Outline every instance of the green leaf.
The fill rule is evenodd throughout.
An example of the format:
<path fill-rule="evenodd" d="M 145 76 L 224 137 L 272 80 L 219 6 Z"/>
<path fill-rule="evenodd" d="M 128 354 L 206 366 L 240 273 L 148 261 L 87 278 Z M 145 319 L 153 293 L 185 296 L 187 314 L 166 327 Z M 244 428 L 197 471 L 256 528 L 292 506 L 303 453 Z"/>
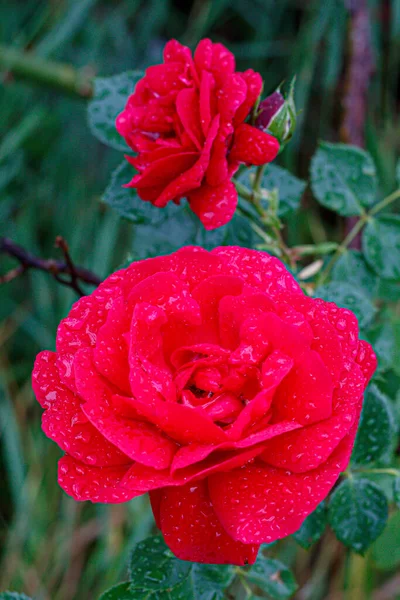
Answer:
<path fill-rule="evenodd" d="M 31 598 L 22 593 L 6 591 L 4 592 L 0 592 L 0 600 L 31 600 Z"/>
<path fill-rule="evenodd" d="M 231 583 L 235 575 L 233 568 L 229 565 L 206 565 L 195 563 L 193 565 L 191 577 L 192 593 L 189 597 L 198 600 L 222 600 L 225 596 L 224 592 Z"/>
<path fill-rule="evenodd" d="M 191 563 L 176 559 L 163 540 L 161 536 L 152 536 L 137 545 L 131 554 L 129 571 L 132 588 L 136 588 L 144 590 L 157 591 L 166 590 L 182 583 L 188 576 L 192 567 Z"/>
<path fill-rule="evenodd" d="M 380 373 L 385 372 L 395 365 L 396 359 L 396 342 L 393 322 L 385 319 L 385 321 L 378 323 L 367 331 L 367 339 L 371 344 L 377 356 L 378 362 L 377 372 Z"/>
<path fill-rule="evenodd" d="M 143 77 L 143 73 L 136 71 L 128 71 L 114 76 L 101 78 L 96 78 L 94 84 L 94 94 L 93 98 L 88 105 L 88 119 L 90 128 L 94 136 L 98 138 L 103 143 L 117 150 L 125 152 L 132 152 L 117 131 L 115 125 L 115 120 L 118 115 L 125 107 L 128 96 L 133 93 L 137 81 Z"/>
<path fill-rule="evenodd" d="M 394 421 L 392 412 L 389 401 L 376 386 L 370 386 L 365 396 L 357 435 L 352 455 L 352 463 L 360 465 L 366 465 L 378 461 L 390 447 L 394 433 Z"/>
<path fill-rule="evenodd" d="M 393 499 L 397 507 L 400 508 L 400 472 L 398 476 L 394 478 L 393 485 Z"/>
<path fill-rule="evenodd" d="M 98 600 L 144 600 L 150 597 L 149 592 L 137 590 L 133 591 L 131 588 L 131 582 L 125 582 L 112 587 L 101 595 Z"/>
<path fill-rule="evenodd" d="M 139 198 L 135 189 L 123 187 L 125 184 L 129 183 L 136 172 L 125 159 L 116 169 L 113 173 L 109 184 L 107 187 L 103 196 L 103 201 L 118 212 L 120 216 L 129 220 L 136 224 L 154 224 L 164 220 L 168 217 L 173 209 L 178 209 L 174 204 L 163 209 L 153 206 L 150 202 L 146 202 Z"/>
<path fill-rule="evenodd" d="M 374 204 L 376 199 L 377 183 L 375 166 L 370 155 L 357 147 L 341 144 L 331 144 L 322 142 L 319 147 L 311 162 L 311 186 L 316 199 L 324 206 L 344 216 L 359 215 L 367 208 Z"/>
<path fill-rule="evenodd" d="M 372 320 L 375 314 L 376 310 L 374 306 L 369 299 L 358 289 L 349 283 L 332 281 L 317 288 L 316 295 L 324 300 L 336 303 L 338 306 L 349 309 L 356 315 L 360 328 L 365 328 Z"/>
<path fill-rule="evenodd" d="M 291 571 L 282 563 L 278 560 L 272 559 L 260 555 L 256 562 L 249 571 L 243 573 L 247 580 L 259 587 L 274 599 L 282 599 L 289 598 L 296 590 L 298 586 Z"/>
<path fill-rule="evenodd" d="M 225 236 L 222 245 L 232 245 L 250 248 L 254 248 L 257 244 L 261 242 L 261 238 L 257 234 L 252 227 L 249 219 L 238 214 L 235 214 L 232 220 L 223 228 L 225 231 Z"/>
<path fill-rule="evenodd" d="M 332 280 L 348 283 L 369 297 L 374 297 L 377 292 L 379 280 L 374 272 L 365 261 L 361 252 L 357 250 L 348 250 L 341 256 L 334 266 L 332 272 Z"/>
<path fill-rule="evenodd" d="M 301 199 L 307 184 L 306 182 L 292 175 L 289 171 L 274 164 L 268 164 L 265 168 L 261 184 L 261 188 L 269 191 L 278 190 L 279 199 L 278 216 L 282 218 L 286 217 L 291 213 L 299 209 Z M 239 178 L 240 182 L 252 189 L 252 183 L 256 172 L 256 168 L 246 169 Z"/>
<path fill-rule="evenodd" d="M 337 537 L 341 542 L 355 551 L 362 554 L 381 533 L 385 526 L 388 516 L 388 506 L 386 497 L 377 485 L 365 479 L 357 479 L 351 478 L 342 482 L 332 494 L 329 505 L 329 522 Z"/>
<path fill-rule="evenodd" d="M 371 547 L 371 556 L 373 561 L 378 569 L 389 570 L 396 568 L 400 563 L 400 512 L 398 511 L 390 515 L 387 526 L 383 532 Z"/>
<path fill-rule="evenodd" d="M 375 272 L 381 277 L 385 279 L 389 279 L 400 280 L 400 216 L 394 215 L 381 215 L 379 217 L 369 220 L 364 230 L 362 240 L 362 247 L 365 258 Z"/>
<path fill-rule="evenodd" d="M 293 534 L 293 537 L 299 545 L 306 549 L 310 548 L 316 541 L 318 541 L 324 532 L 327 524 L 327 511 L 325 503 L 323 501 L 305 520 L 299 530 Z"/>

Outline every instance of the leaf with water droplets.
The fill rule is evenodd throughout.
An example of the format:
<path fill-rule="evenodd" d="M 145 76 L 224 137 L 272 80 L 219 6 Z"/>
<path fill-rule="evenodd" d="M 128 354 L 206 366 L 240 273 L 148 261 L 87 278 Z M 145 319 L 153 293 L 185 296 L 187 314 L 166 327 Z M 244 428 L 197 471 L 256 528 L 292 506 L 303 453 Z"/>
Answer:
<path fill-rule="evenodd" d="M 198 600 L 222 600 L 225 596 L 224 592 L 231 583 L 235 575 L 233 568 L 229 565 L 208 565 L 195 563 L 193 566 L 191 579 L 192 585 L 192 596 L 189 597 Z"/>
<path fill-rule="evenodd" d="M 375 297 L 378 287 L 379 279 L 374 272 L 365 261 L 361 252 L 357 250 L 349 250 L 340 256 L 332 271 L 332 280 L 343 282 L 350 284 L 361 291 L 369 297 Z"/>
<path fill-rule="evenodd" d="M 400 280 L 400 216 L 396 215 L 382 215 L 369 220 L 364 230 L 362 240 L 362 248 L 366 260 L 374 271 L 382 278 L 392 280 Z"/>
<path fill-rule="evenodd" d="M 331 144 L 322 142 L 312 160 L 311 165 L 311 186 L 316 199 L 324 206 L 344 216 L 359 215 L 367 208 L 374 204 L 376 199 L 377 183 L 375 166 L 371 157 L 368 153 L 356 147 L 342 144 Z"/>
<path fill-rule="evenodd" d="M 99 600 L 147 600 L 150 596 L 148 591 L 140 590 L 132 590 L 130 582 L 125 582 L 114 586 L 105 592 L 100 596 Z"/>
<path fill-rule="evenodd" d="M 394 432 L 394 420 L 389 401 L 381 391 L 375 386 L 370 386 L 365 396 L 359 427 L 352 455 L 352 463 L 360 465 L 370 464 L 379 460 L 385 453 L 391 445 Z"/>
<path fill-rule="evenodd" d="M 130 576 L 132 588 L 154 591 L 160 591 L 172 588 L 181 583 L 188 577 L 192 567 L 191 563 L 176 559 L 163 540 L 161 536 L 153 536 L 138 544 L 133 550 L 130 561 Z"/>
<path fill-rule="evenodd" d="M 166 219 L 170 212 L 169 207 L 162 209 L 153 206 L 150 202 L 146 202 L 139 198 L 135 189 L 123 187 L 134 177 L 135 170 L 126 160 L 119 165 L 113 173 L 110 182 L 107 187 L 102 198 L 105 203 L 118 212 L 120 216 L 131 221 L 136 224 L 155 224 Z M 178 209 L 174 204 L 176 211 Z"/>
<path fill-rule="evenodd" d="M 327 511 L 325 502 L 322 502 L 305 520 L 299 530 L 292 535 L 299 545 L 306 549 L 310 548 L 316 541 L 318 541 L 324 532 L 327 524 Z"/>
<path fill-rule="evenodd" d="M 388 517 L 388 504 L 385 495 L 377 485 L 365 479 L 355 479 L 351 478 L 342 482 L 332 494 L 329 505 L 329 522 L 337 537 L 341 542 L 355 551 L 362 554 L 383 531 Z"/>
<path fill-rule="evenodd" d="M 128 96 L 133 93 L 137 81 L 143 77 L 143 73 L 136 71 L 128 71 L 114 76 L 101 78 L 96 78 L 94 82 L 94 94 L 93 98 L 88 105 L 88 119 L 90 128 L 94 136 L 105 144 L 117 150 L 125 152 L 132 152 L 116 129 L 115 122 L 117 116 L 124 109 Z"/>
<path fill-rule="evenodd" d="M 315 290 L 317 296 L 329 302 L 333 302 L 339 306 L 351 310 L 356 315 L 360 328 L 365 328 L 372 320 L 375 314 L 376 310 L 368 297 L 364 295 L 361 291 L 350 284 L 336 281 L 332 281 L 319 287 Z"/>
<path fill-rule="evenodd" d="M 242 573 L 248 581 L 260 588 L 273 598 L 279 600 L 289 598 L 296 590 L 298 586 L 291 571 L 280 561 L 260 555 L 256 562 L 249 571 Z"/>

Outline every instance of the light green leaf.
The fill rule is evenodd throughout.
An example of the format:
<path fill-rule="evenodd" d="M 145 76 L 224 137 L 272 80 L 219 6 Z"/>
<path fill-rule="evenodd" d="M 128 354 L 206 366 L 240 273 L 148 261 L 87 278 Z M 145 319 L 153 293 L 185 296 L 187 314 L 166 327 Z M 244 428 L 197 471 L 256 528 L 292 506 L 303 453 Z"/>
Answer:
<path fill-rule="evenodd" d="M 352 455 L 352 462 L 355 464 L 364 465 L 378 461 L 390 447 L 394 433 L 395 424 L 389 401 L 376 386 L 370 386 L 365 396 L 357 435 Z"/>
<path fill-rule="evenodd" d="M 393 367 L 396 362 L 396 343 L 394 327 L 394 322 L 385 319 L 383 322 L 379 322 L 367 332 L 367 339 L 372 345 L 378 360 L 377 372 L 381 373 L 386 371 Z"/>
<path fill-rule="evenodd" d="M 125 582 L 114 586 L 105 592 L 100 596 L 99 600 L 147 600 L 151 595 L 148 591 L 138 590 L 131 590 L 131 582 Z"/>
<path fill-rule="evenodd" d="M 260 555 L 256 562 L 249 571 L 243 573 L 249 582 L 253 583 L 259 587 L 273 598 L 278 600 L 289 598 L 296 590 L 298 586 L 291 571 L 282 563 L 278 560 L 272 559 Z"/>
<path fill-rule="evenodd" d="M 332 272 L 332 280 L 348 283 L 362 292 L 369 297 L 375 297 L 378 287 L 379 279 L 366 262 L 361 252 L 357 250 L 348 250 L 341 256 L 334 266 Z"/>
<path fill-rule="evenodd" d="M 6 591 L 4 592 L 0 592 L 0 600 L 31 600 L 31 598 L 22 593 Z"/>
<path fill-rule="evenodd" d="M 327 511 L 325 503 L 323 501 L 305 520 L 299 530 L 293 534 L 293 537 L 299 545 L 306 549 L 310 548 L 316 541 L 318 541 L 324 532 L 327 524 Z"/>
<path fill-rule="evenodd" d="M 376 310 L 374 306 L 369 299 L 359 289 L 348 283 L 333 281 L 316 288 L 316 295 L 324 300 L 336 303 L 338 306 L 349 309 L 356 315 L 360 328 L 366 328 L 374 317 Z"/>
<path fill-rule="evenodd" d="M 395 503 L 398 508 L 400 508 L 400 472 L 398 476 L 394 478 L 393 485 L 393 498 Z"/>
<path fill-rule="evenodd" d="M 370 155 L 357 147 L 341 144 L 331 144 L 322 142 L 312 160 L 311 165 L 311 186 L 316 199 L 324 206 L 344 216 L 358 215 L 362 213 L 364 209 L 373 205 L 376 199 L 377 183 L 375 166 Z"/>
<path fill-rule="evenodd" d="M 389 279 L 400 280 L 400 216 L 394 215 L 381 215 L 379 217 L 369 220 L 364 230 L 362 240 L 362 246 L 364 255 L 367 261 L 374 271 L 381 277 L 385 279 Z"/>
<path fill-rule="evenodd" d="M 88 105 L 88 119 L 90 128 L 94 136 L 98 138 L 103 143 L 117 150 L 125 152 L 131 152 L 131 150 L 117 131 L 115 125 L 116 116 L 121 113 L 125 106 L 129 95 L 133 93 L 137 81 L 143 77 L 143 73 L 136 71 L 129 71 L 110 77 L 96 78 L 94 82 L 94 94 L 93 98 Z"/>
<path fill-rule="evenodd" d="M 342 482 L 332 494 L 329 505 L 329 522 L 338 539 L 353 550 L 362 554 L 383 531 L 388 517 L 388 506 L 386 497 L 380 488 L 375 484 L 365 479 L 357 479 L 351 478 Z"/>
<path fill-rule="evenodd" d="M 378 569 L 389 570 L 396 568 L 400 563 L 400 511 L 397 511 L 390 516 L 384 531 L 374 543 L 371 549 L 371 556 L 373 561 Z"/>

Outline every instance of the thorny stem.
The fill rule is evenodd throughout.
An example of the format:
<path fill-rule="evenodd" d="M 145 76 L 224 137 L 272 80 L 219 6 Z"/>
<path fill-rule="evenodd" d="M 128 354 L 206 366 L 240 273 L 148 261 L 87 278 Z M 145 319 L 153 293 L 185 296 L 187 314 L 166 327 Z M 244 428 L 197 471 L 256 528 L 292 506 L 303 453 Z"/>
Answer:
<path fill-rule="evenodd" d="M 86 67 L 80 70 L 75 69 L 69 65 L 46 60 L 37 56 L 30 52 L 25 52 L 4 46 L 0 45 L 0 69 L 5 71 L 5 80 L 10 75 L 44 85 L 58 89 L 66 93 L 85 99 L 90 98 L 93 94 L 93 84 L 94 72 L 90 67 Z"/>
<path fill-rule="evenodd" d="M 62 237 L 58 236 L 54 245 L 62 250 L 64 256 L 65 262 L 52 259 L 43 259 L 35 256 L 27 251 L 22 247 L 16 244 L 12 240 L 5 238 L 0 238 L 0 253 L 5 254 L 16 259 L 20 264 L 0 277 L 0 284 L 9 282 L 30 269 L 42 270 L 51 274 L 55 280 L 64 285 L 73 289 L 80 296 L 85 295 L 79 283 L 84 282 L 96 286 L 98 286 L 103 280 L 87 269 L 77 266 L 73 262 L 70 255 L 68 245 Z"/>
<path fill-rule="evenodd" d="M 325 281 L 339 258 L 371 218 L 393 202 L 400 198 L 400 188 L 372 207 L 368 212 L 363 214 L 358 220 L 342 242 L 338 247 L 336 251 L 320 275 L 318 282 L 319 285 Z"/>

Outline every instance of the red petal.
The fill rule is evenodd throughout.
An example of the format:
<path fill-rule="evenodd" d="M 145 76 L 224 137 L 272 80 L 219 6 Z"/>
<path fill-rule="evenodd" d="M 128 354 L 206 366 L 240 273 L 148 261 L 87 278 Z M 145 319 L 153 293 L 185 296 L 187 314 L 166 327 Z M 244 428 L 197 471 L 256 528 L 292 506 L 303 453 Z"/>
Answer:
<path fill-rule="evenodd" d="M 205 136 L 207 135 L 211 122 L 217 112 L 215 92 L 215 81 L 211 74 L 207 71 L 203 71 L 201 74 L 200 95 L 200 114 L 202 130 Z"/>
<path fill-rule="evenodd" d="M 274 413 L 273 418 L 274 422 L 292 419 L 302 424 L 308 425 L 329 417 L 332 412 L 332 404 L 333 386 L 331 377 L 320 356 L 314 351 L 308 351 L 301 358 L 300 362 L 292 370 L 279 387 L 274 404 Z"/>
<path fill-rule="evenodd" d="M 172 551 L 178 558 L 195 562 L 214 564 L 235 564 L 239 565 L 252 564 L 256 561 L 259 545 L 245 545 L 230 538 L 227 534 L 216 516 L 209 498 L 206 480 L 177 488 L 165 488 L 162 492 L 160 507 L 160 526 L 166 543 Z"/>
<path fill-rule="evenodd" d="M 112 404 L 112 398 L 113 392 L 105 382 L 98 374 L 95 369 L 90 349 L 85 349 L 77 353 L 75 360 L 75 373 L 77 385 L 80 394 L 87 404 L 82 405 L 82 410 L 95 428 L 110 442 L 132 460 L 148 465 L 156 469 L 164 469 L 169 465 L 176 450 L 176 444 L 167 438 L 152 425 L 131 419 L 125 419 L 115 413 Z"/>
<path fill-rule="evenodd" d="M 239 108 L 242 105 L 246 98 L 247 92 L 247 85 L 240 74 L 236 73 L 232 73 L 231 75 L 225 77 L 223 84 L 218 94 L 218 111 L 221 116 L 221 123 L 231 122 Z"/>
<path fill-rule="evenodd" d="M 248 465 L 227 473 L 220 473 L 209 477 L 209 493 L 215 510 L 224 528 L 233 539 L 247 543 L 270 543 L 293 533 L 299 528 L 304 520 L 328 494 L 340 474 L 347 467 L 353 442 L 345 438 L 326 463 L 319 468 L 301 475 L 263 465 Z"/>
<path fill-rule="evenodd" d="M 219 344 L 218 312 L 220 300 L 225 296 L 232 296 L 239 295 L 243 288 L 243 282 L 240 278 L 229 275 L 218 275 L 204 279 L 192 292 L 192 297 L 199 303 L 201 314 L 201 323 L 200 332 L 203 342 Z"/>
<path fill-rule="evenodd" d="M 143 173 L 136 175 L 132 180 L 131 187 L 136 187 L 140 190 L 142 188 L 159 186 L 168 184 L 182 173 L 193 167 L 198 157 L 197 152 L 187 152 L 179 154 L 173 153 L 173 154 L 160 159 L 150 164 Z"/>
<path fill-rule="evenodd" d="M 75 460 L 70 456 L 66 455 L 58 462 L 58 480 L 59 484 L 66 493 L 78 501 L 85 501 L 89 500 L 93 502 L 108 503 L 119 503 L 128 501 L 143 493 L 129 490 L 120 487 L 119 483 L 127 471 L 127 467 L 96 467 L 85 465 Z"/>
<path fill-rule="evenodd" d="M 373 349 L 371 345 L 363 340 L 358 341 L 358 347 L 357 351 L 356 362 L 361 368 L 363 372 L 365 379 L 365 387 L 367 386 L 371 378 L 377 367 L 377 359 Z"/>
<path fill-rule="evenodd" d="M 196 190 L 192 191 L 188 197 L 191 210 L 199 217 L 206 230 L 212 230 L 224 225 L 232 219 L 237 206 L 238 196 L 235 186 L 230 180 L 216 187 L 212 187 L 207 185 L 203 185 Z"/>
<path fill-rule="evenodd" d="M 359 368 L 354 368 L 342 380 L 339 388 L 335 390 L 333 415 L 328 419 L 297 431 L 285 434 L 266 443 L 265 450 L 260 458 L 271 465 L 297 473 L 308 471 L 318 467 L 325 462 L 354 424 L 359 412 L 359 400 L 364 388 L 364 379 Z"/>
<path fill-rule="evenodd" d="M 189 48 L 183 45 L 175 39 L 173 39 L 168 41 L 164 48 L 163 53 L 163 58 L 165 63 L 175 62 L 188 63 L 191 61 L 191 52 Z"/>
<path fill-rule="evenodd" d="M 211 66 L 213 58 L 213 44 L 210 39 L 202 39 L 199 43 L 195 51 L 194 56 L 194 61 L 199 74 L 201 74 L 201 70 L 211 70 Z"/>
<path fill-rule="evenodd" d="M 262 90 L 262 86 L 263 84 L 261 75 L 250 69 L 240 74 L 247 85 L 247 93 L 245 101 L 242 104 L 237 111 L 234 118 L 234 124 L 236 127 L 245 120 L 250 111 L 253 107 Z"/>
<path fill-rule="evenodd" d="M 245 124 L 241 124 L 235 131 L 234 141 L 230 155 L 231 160 L 258 166 L 271 162 L 277 156 L 279 149 L 279 143 L 277 139 L 270 135 L 252 126 Z"/>
<path fill-rule="evenodd" d="M 227 246 L 214 249 L 211 253 L 217 255 L 226 265 L 226 274 L 229 270 L 231 274 L 240 276 L 246 283 L 264 292 L 274 300 L 290 299 L 292 303 L 291 297 L 295 292 L 301 299 L 304 295 L 294 278 L 285 267 L 280 260 L 264 252 L 240 247 L 231 247 Z"/>
<path fill-rule="evenodd" d="M 145 81 L 149 88 L 157 94 L 162 95 L 166 94 L 172 90 L 178 90 L 184 88 L 186 84 L 185 80 L 186 70 L 182 62 L 167 62 L 169 63 L 155 65 L 147 68 L 145 75 Z"/>
<path fill-rule="evenodd" d="M 42 427 L 45 434 L 73 457 L 90 465 L 97 465 L 102 466 L 128 464 L 129 458 L 112 445 L 99 434 L 81 410 L 81 399 L 61 383 L 56 363 L 57 354 L 50 352 L 41 352 L 36 359 L 32 379 L 34 391 L 39 401 L 45 410 L 42 417 Z"/>
<path fill-rule="evenodd" d="M 176 101 L 176 106 L 178 115 L 185 130 L 200 152 L 205 141 L 200 120 L 200 101 L 198 93 L 192 88 L 179 91 Z"/>

